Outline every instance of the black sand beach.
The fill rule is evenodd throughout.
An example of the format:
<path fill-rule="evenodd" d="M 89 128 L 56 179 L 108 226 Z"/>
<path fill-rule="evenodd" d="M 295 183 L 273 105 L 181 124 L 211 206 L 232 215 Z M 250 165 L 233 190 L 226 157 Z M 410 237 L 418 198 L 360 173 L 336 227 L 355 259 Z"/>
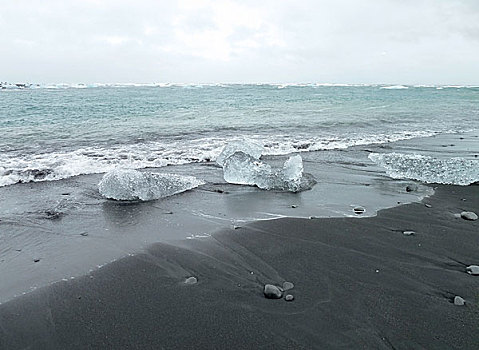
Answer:
<path fill-rule="evenodd" d="M 53 284 L 0 305 L 0 349 L 294 349 L 472 349 L 479 348 L 479 277 L 466 274 L 466 266 L 478 264 L 479 221 L 467 221 L 454 215 L 465 210 L 479 212 L 479 185 L 465 186 L 438 186 L 435 195 L 423 201 L 380 211 L 376 217 L 363 218 L 281 219 L 257 222 L 235 229 L 224 230 L 205 240 L 184 240 L 180 244 L 155 244 L 144 253 L 119 260 L 80 278 Z M 265 299 L 262 286 L 269 283 L 281 286 L 286 281 L 294 283 L 294 288 L 284 293 L 294 295 L 294 301 Z M 465 298 L 465 306 L 453 305 L 454 296 Z M 194 275 L 199 283 L 189 285 L 183 282 Z M 402 231 L 415 231 L 414 235 L 404 235 Z"/>

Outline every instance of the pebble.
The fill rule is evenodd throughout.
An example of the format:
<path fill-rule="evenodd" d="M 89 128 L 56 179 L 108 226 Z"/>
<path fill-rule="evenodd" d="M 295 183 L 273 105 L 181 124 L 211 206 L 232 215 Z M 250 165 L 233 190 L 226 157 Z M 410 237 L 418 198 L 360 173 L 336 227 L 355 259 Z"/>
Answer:
<path fill-rule="evenodd" d="M 187 284 L 191 285 L 192 284 L 196 284 L 198 281 L 196 277 L 192 276 L 192 277 L 187 278 L 184 283 Z"/>
<path fill-rule="evenodd" d="M 353 210 L 355 214 L 360 215 L 364 213 L 365 211 L 366 210 L 362 207 L 355 207 Z"/>
<path fill-rule="evenodd" d="M 407 236 L 413 235 L 417 232 L 413 231 L 403 231 L 403 234 Z"/>
<path fill-rule="evenodd" d="M 478 219 L 478 218 L 477 214 L 473 212 L 469 212 L 463 211 L 460 215 L 463 219 L 468 220 L 474 221 Z"/>
<path fill-rule="evenodd" d="M 271 299 L 279 299 L 282 297 L 282 293 L 279 288 L 275 286 L 270 284 L 266 284 L 264 287 L 264 294 L 266 298 Z"/>
<path fill-rule="evenodd" d="M 35 263 L 40 261 L 41 260 L 37 258 L 33 260 Z"/>
<path fill-rule="evenodd" d="M 430 204 L 425 204 L 425 207 L 430 208 L 433 206 Z"/>
<path fill-rule="evenodd" d="M 290 282 L 285 281 L 283 284 L 283 290 L 286 291 L 294 288 L 294 284 Z"/>
<path fill-rule="evenodd" d="M 295 205 L 291 205 L 291 208 L 297 208 L 299 206 Z"/>
<path fill-rule="evenodd" d="M 290 294 L 289 294 L 285 296 L 285 300 L 288 301 L 292 301 L 294 300 L 294 296 Z"/>
<path fill-rule="evenodd" d="M 454 300 L 454 304 L 460 306 L 464 305 L 465 304 L 465 300 L 461 297 L 459 296 L 455 296 Z"/>
<path fill-rule="evenodd" d="M 468 273 L 472 275 L 479 275 L 479 266 L 475 265 L 471 265 L 466 268 L 467 273 Z"/>
<path fill-rule="evenodd" d="M 406 191 L 409 192 L 413 192 L 418 190 L 418 186 L 415 184 L 410 184 L 406 186 Z"/>

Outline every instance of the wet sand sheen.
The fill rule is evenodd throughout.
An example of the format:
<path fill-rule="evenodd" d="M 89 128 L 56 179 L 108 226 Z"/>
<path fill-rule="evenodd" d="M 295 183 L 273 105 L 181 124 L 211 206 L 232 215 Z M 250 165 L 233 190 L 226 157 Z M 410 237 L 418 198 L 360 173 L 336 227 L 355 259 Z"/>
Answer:
<path fill-rule="evenodd" d="M 49 286 L 0 305 L 0 349 L 33 348 L 233 348 L 237 349 L 266 348 L 345 348 L 446 348 L 477 348 L 479 344 L 477 329 L 479 322 L 479 277 L 467 274 L 466 266 L 479 264 L 477 249 L 479 221 L 468 221 L 454 215 L 463 211 L 479 212 L 479 185 L 466 186 L 439 186 L 434 196 L 423 201 L 380 211 L 376 217 L 357 219 L 351 218 L 297 219 L 287 218 L 253 223 L 236 229 L 224 230 L 207 239 L 184 240 L 180 245 L 158 244 L 151 246 L 145 253 L 119 260 L 83 277 Z M 286 293 L 295 296 L 293 301 L 266 299 L 263 294 L 264 284 L 282 285 L 287 280 L 295 285 Z M 453 305 L 455 296 L 465 299 L 465 305 Z M 197 283 L 184 283 L 188 277 L 197 277 Z M 415 231 L 410 236 L 403 231 Z"/>

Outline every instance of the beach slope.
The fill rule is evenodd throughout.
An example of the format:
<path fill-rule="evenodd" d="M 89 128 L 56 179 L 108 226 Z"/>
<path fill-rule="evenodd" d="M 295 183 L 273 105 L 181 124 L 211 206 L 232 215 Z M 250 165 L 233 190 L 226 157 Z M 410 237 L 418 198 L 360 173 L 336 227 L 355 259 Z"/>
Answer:
<path fill-rule="evenodd" d="M 469 221 L 454 215 L 464 211 L 479 211 L 479 185 L 465 186 L 438 186 L 435 195 L 423 201 L 380 211 L 376 217 L 362 218 L 281 219 L 257 222 L 238 228 L 217 232 L 210 238 L 186 240 L 177 244 L 159 244 L 152 246 L 144 253 L 122 259 L 80 278 L 56 283 L 0 305 L 0 349 L 66 349 L 110 348 L 121 349 L 359 349 L 479 349 L 479 277 L 468 274 L 465 267 L 479 264 L 479 221 Z M 285 291 L 282 299 L 266 299 L 263 294 L 264 284 L 283 285 L 285 281 L 292 282 L 295 288 Z M 464 305 L 454 305 L 456 295 L 466 300 Z M 197 283 L 184 283 L 191 276 L 197 277 Z M 283 297 L 289 293 L 295 300 L 287 302 Z"/>

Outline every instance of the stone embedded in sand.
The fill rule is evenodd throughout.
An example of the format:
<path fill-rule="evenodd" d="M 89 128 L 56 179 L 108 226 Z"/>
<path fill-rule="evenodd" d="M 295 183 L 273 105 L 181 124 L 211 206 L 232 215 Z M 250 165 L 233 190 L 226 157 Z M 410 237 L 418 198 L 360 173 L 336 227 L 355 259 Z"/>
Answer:
<path fill-rule="evenodd" d="M 283 286 L 282 286 L 284 291 L 286 291 L 294 288 L 294 284 L 290 282 L 285 281 L 283 284 Z"/>
<path fill-rule="evenodd" d="M 403 234 L 407 236 L 414 235 L 415 233 L 415 231 L 410 230 L 408 231 L 403 231 Z"/>
<path fill-rule="evenodd" d="M 425 206 L 426 208 L 430 208 L 433 206 L 431 204 L 427 204 L 426 202 Z"/>
<path fill-rule="evenodd" d="M 461 297 L 459 296 L 455 296 L 454 300 L 454 304 L 460 306 L 464 305 L 465 304 L 465 300 Z"/>
<path fill-rule="evenodd" d="M 463 211 L 460 215 L 463 219 L 467 220 L 474 221 L 478 219 L 478 217 L 476 213 L 472 212 Z"/>
<path fill-rule="evenodd" d="M 266 284 L 264 287 L 264 294 L 266 298 L 271 299 L 279 299 L 282 297 L 282 293 L 280 289 L 276 286 L 270 284 Z"/>
<path fill-rule="evenodd" d="M 353 210 L 355 214 L 360 215 L 364 213 L 365 212 L 365 208 L 358 206 L 359 207 L 355 207 Z"/>
<path fill-rule="evenodd" d="M 471 265 L 466 268 L 467 273 L 468 273 L 472 275 L 479 275 L 479 266 L 475 265 Z"/>
<path fill-rule="evenodd" d="M 188 278 L 187 278 L 184 283 L 189 285 L 196 284 L 198 281 L 196 277 L 192 276 Z"/>
<path fill-rule="evenodd" d="M 289 294 L 285 296 L 285 300 L 288 301 L 292 301 L 294 300 L 294 296 L 290 294 Z"/>
<path fill-rule="evenodd" d="M 406 186 L 406 191 L 409 192 L 414 192 L 418 190 L 418 186 L 415 184 L 410 184 Z"/>

